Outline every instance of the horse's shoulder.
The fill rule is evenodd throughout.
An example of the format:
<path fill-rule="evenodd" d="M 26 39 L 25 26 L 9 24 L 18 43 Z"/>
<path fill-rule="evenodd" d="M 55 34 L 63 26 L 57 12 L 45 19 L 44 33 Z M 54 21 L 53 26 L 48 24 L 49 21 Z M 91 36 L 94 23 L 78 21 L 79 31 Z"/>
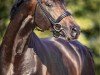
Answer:
<path fill-rule="evenodd" d="M 44 42 L 50 42 L 55 43 L 60 42 L 58 43 L 66 41 L 68 41 L 62 38 L 49 37 L 47 38 L 42 38 L 41 40 Z"/>

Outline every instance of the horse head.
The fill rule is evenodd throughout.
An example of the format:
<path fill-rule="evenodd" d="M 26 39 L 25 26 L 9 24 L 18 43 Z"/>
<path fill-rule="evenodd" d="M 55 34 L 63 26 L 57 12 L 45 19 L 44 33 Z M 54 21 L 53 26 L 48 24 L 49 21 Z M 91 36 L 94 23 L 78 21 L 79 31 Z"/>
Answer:
<path fill-rule="evenodd" d="M 34 8 L 33 6 L 34 10 L 33 16 L 34 22 L 35 27 L 37 27 L 41 29 L 43 30 L 41 31 L 44 31 L 50 29 L 51 29 L 51 30 L 53 33 L 55 37 L 57 37 L 62 36 L 67 38 L 68 39 L 77 39 L 80 33 L 80 28 L 74 20 L 72 16 L 69 11 L 68 12 L 65 8 L 65 5 L 64 0 L 30 0 L 33 2 Z M 18 1 L 16 0 L 14 5 L 13 6 L 11 10 L 11 18 L 13 18 L 17 11 L 18 13 L 19 11 L 19 9 L 21 6 L 22 5 L 26 2 L 26 5 L 28 5 L 30 1 L 26 0 L 18 0 Z M 30 8 L 29 9 L 30 11 Z"/>
<path fill-rule="evenodd" d="M 35 10 L 34 17 L 36 26 L 43 30 L 43 31 L 46 30 L 51 29 L 51 30 L 53 33 L 55 37 L 57 37 L 62 36 L 67 38 L 68 39 L 77 39 L 80 33 L 80 28 L 75 21 L 72 16 L 70 12 L 65 9 L 65 5 L 64 0 L 37 0 L 37 4 Z"/>

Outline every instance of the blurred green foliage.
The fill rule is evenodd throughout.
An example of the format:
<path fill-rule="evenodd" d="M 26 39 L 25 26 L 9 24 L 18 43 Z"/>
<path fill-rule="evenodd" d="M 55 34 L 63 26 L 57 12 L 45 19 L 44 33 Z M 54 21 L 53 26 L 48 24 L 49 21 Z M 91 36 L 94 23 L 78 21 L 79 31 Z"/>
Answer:
<path fill-rule="evenodd" d="M 100 0 L 65 0 L 67 4 L 66 8 L 67 6 L 67 8 L 72 14 L 76 21 L 80 26 L 82 31 L 80 36 L 78 40 L 85 45 L 92 49 L 94 54 L 95 65 L 96 71 L 96 75 L 100 75 L 100 32 L 99 34 L 100 30 L 99 32 L 100 28 L 100 20 L 99 22 L 100 18 Z M 13 5 L 13 0 L 0 0 L 0 19 L 3 19 L 1 20 L 0 21 L 0 43 L 2 40 L 2 36 L 3 38 L 4 33 L 9 22 L 9 14 L 11 7 L 12 3 Z M 47 31 L 43 33 L 36 31 L 34 31 L 38 34 L 37 35 L 43 38 L 44 37 L 49 37 L 47 36 L 51 35 L 49 31 Z"/>

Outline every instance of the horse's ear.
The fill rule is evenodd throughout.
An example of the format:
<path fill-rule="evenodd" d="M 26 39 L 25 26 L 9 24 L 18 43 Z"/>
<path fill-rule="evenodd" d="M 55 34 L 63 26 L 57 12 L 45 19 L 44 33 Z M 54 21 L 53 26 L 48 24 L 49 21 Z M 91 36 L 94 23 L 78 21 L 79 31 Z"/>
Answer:
<path fill-rule="evenodd" d="M 64 2 L 66 0 L 60 0 Z"/>
<path fill-rule="evenodd" d="M 64 0 L 58 0 L 65 5 L 66 5 L 66 1 Z"/>
<path fill-rule="evenodd" d="M 55 1 L 59 1 L 63 3 L 64 3 L 65 0 L 53 0 L 53 1 L 57 2 Z"/>
<path fill-rule="evenodd" d="M 63 3 L 64 3 L 65 0 L 59 0 Z"/>
<path fill-rule="evenodd" d="M 65 0 L 61 0 L 59 1 L 65 5 L 67 4 Z"/>

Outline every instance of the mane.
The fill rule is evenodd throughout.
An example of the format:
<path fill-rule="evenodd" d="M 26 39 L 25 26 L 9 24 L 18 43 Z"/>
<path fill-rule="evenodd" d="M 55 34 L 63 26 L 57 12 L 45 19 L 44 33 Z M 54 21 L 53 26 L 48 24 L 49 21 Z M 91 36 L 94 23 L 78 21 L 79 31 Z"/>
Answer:
<path fill-rule="evenodd" d="M 60 1 L 62 3 L 64 3 L 65 0 L 54 0 L 55 2 Z"/>
<path fill-rule="evenodd" d="M 65 0 L 59 0 L 63 3 L 64 3 Z"/>

